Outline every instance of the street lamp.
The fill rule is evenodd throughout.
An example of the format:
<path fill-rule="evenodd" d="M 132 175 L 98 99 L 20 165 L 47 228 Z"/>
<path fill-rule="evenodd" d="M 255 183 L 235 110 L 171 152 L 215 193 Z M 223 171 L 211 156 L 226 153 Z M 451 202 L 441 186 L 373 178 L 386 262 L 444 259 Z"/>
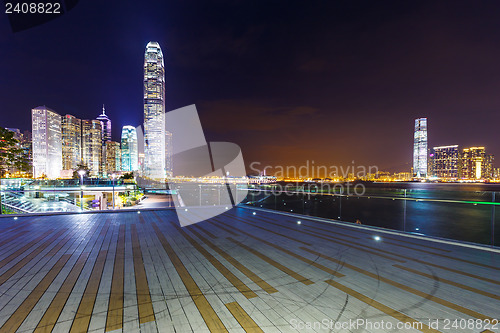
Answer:
<path fill-rule="evenodd" d="M 86 171 L 82 169 L 78 170 L 78 172 L 80 176 L 81 184 L 81 189 L 80 206 L 82 212 L 83 210 L 83 177 L 86 173 Z"/>
<path fill-rule="evenodd" d="M 114 211 L 115 207 L 115 180 L 117 176 L 114 172 L 111 176 L 112 178 L 113 195 L 112 199 L 113 209 Z"/>

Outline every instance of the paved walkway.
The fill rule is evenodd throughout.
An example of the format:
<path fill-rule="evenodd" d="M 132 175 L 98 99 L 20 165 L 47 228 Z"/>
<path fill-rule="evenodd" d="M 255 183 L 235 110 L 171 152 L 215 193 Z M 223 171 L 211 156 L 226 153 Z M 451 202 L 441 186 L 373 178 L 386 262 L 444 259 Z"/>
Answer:
<path fill-rule="evenodd" d="M 478 250 L 379 233 L 380 240 L 370 229 L 335 225 L 304 219 L 289 217 L 269 212 L 235 209 L 222 216 L 184 228 L 179 227 L 173 210 L 49 216 L 0 219 L 0 332 L 230 332 L 484 332 L 500 332 L 500 324 L 494 325 L 500 316 L 500 255 Z"/>

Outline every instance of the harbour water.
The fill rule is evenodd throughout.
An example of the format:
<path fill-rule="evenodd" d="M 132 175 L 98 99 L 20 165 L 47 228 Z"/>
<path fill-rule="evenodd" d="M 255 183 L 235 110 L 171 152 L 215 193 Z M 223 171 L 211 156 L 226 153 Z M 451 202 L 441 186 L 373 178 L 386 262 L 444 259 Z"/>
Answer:
<path fill-rule="evenodd" d="M 432 236 L 490 245 L 494 242 L 495 246 L 500 246 L 500 204 L 500 193 L 500 186 L 492 184 L 389 183 L 364 183 L 365 190 L 363 195 L 332 195 L 332 193 L 299 193 L 295 192 L 305 185 L 307 190 L 311 190 L 310 184 L 301 184 L 285 193 L 271 192 L 271 187 L 267 187 L 265 192 L 257 191 L 251 192 L 247 199 L 254 206 L 344 221 L 354 223 L 358 218 L 362 224 Z"/>

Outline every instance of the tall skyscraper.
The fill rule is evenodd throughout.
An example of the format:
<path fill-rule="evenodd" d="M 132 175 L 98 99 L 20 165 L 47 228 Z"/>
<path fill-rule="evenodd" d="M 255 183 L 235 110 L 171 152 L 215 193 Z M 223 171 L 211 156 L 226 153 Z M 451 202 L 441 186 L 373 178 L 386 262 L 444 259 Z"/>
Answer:
<path fill-rule="evenodd" d="M 106 144 L 106 158 L 105 167 L 107 175 L 111 175 L 113 172 L 122 170 L 121 169 L 121 152 L 120 143 L 113 141 L 107 141 Z"/>
<path fill-rule="evenodd" d="M 77 166 L 81 163 L 82 156 L 81 155 L 81 130 L 82 132 L 81 124 L 81 120 L 71 115 L 68 114 L 62 117 L 62 156 L 63 170 L 76 170 Z"/>
<path fill-rule="evenodd" d="M 122 130 L 121 139 L 121 157 L 122 161 L 121 169 L 124 171 L 135 171 L 139 169 L 138 164 L 138 145 L 137 134 L 136 129 L 132 126 L 123 126 Z"/>
<path fill-rule="evenodd" d="M 90 177 L 99 177 L 102 172 L 103 174 L 102 165 L 102 130 L 100 121 L 96 120 L 82 120 L 82 160 L 85 165 L 89 168 L 90 172 Z"/>
<path fill-rule="evenodd" d="M 432 160 L 432 176 L 444 179 L 456 179 L 459 177 L 460 155 L 458 145 L 451 145 L 447 146 L 433 147 Z"/>
<path fill-rule="evenodd" d="M 45 176 L 49 178 L 59 178 L 62 170 L 62 145 L 61 122 L 61 116 L 45 106 L 42 106 L 32 109 L 32 131 L 33 171 L 34 178 Z"/>
<path fill-rule="evenodd" d="M 145 165 L 144 172 L 146 177 L 154 179 L 164 179 L 166 175 L 166 170 L 165 165 L 166 161 L 165 154 L 165 99 L 165 76 L 163 55 L 160 46 L 157 42 L 149 42 L 146 47 L 144 62 L 144 143 Z"/>
<path fill-rule="evenodd" d="M 427 123 L 427 118 L 419 118 L 415 120 L 414 142 L 413 159 L 413 176 L 419 178 L 423 178 L 427 177 L 428 165 L 427 157 L 428 155 L 428 146 Z"/>
<path fill-rule="evenodd" d="M 105 142 L 110 141 L 111 141 L 111 121 L 107 115 L 105 113 L 105 108 L 103 104 L 102 113 L 96 119 L 100 121 L 101 125 L 102 132 L 101 136 L 102 138 L 103 146 L 105 146 Z"/>

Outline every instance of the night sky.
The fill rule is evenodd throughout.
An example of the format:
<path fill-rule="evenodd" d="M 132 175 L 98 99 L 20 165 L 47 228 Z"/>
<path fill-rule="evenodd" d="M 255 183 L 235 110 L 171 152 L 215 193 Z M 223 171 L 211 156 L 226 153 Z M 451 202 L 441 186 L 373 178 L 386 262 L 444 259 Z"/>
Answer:
<path fill-rule="evenodd" d="M 457 144 L 464 146 L 483 145 L 499 158 L 500 93 L 500 2 L 496 1 L 370 1 L 155 1 L 99 1 L 81 0 L 75 8 L 57 19 L 29 30 L 13 33 L 5 14 L 0 14 L 0 126 L 31 129 L 30 109 L 44 104 L 63 115 L 69 113 L 81 118 L 95 118 L 100 113 L 103 102 L 113 123 L 114 140 L 118 140 L 121 125 L 140 125 L 143 118 L 142 82 L 144 49 L 149 40 L 159 41 L 165 55 L 167 111 L 196 103 L 208 141 L 230 141 L 240 145 L 247 165 L 254 161 L 267 165 L 303 165 L 307 159 L 326 165 L 375 165 L 387 171 L 409 171 L 412 155 L 414 117 L 429 117 L 429 146 Z"/>

